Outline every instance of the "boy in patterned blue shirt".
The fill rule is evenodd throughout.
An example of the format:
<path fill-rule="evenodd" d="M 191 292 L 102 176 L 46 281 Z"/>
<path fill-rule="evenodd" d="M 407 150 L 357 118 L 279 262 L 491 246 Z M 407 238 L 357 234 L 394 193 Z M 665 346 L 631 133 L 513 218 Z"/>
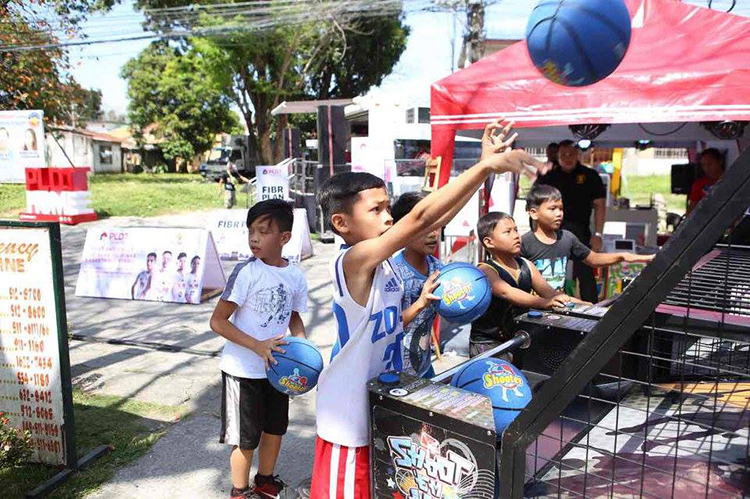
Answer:
<path fill-rule="evenodd" d="M 393 260 L 403 280 L 404 290 L 402 301 L 402 310 L 406 310 L 417 301 L 428 299 L 428 295 L 422 293 L 424 286 L 430 294 L 436 287 L 435 280 L 443 264 L 433 255 L 438 245 L 441 229 L 437 228 L 405 247 Z M 425 303 L 416 317 L 404 328 L 403 351 L 402 355 L 404 372 L 431 379 L 435 374 L 431 361 L 432 352 L 431 345 L 431 331 L 437 312 L 436 301 L 431 303 Z M 391 212 L 395 223 L 408 214 L 427 194 L 420 192 L 410 192 L 401 195 L 392 207 Z"/>

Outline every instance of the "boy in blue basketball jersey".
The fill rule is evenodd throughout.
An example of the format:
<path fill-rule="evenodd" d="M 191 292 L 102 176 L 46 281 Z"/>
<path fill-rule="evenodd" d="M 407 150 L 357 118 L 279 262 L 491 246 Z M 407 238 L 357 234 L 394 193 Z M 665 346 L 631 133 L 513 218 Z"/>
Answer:
<path fill-rule="evenodd" d="M 546 171 L 547 165 L 536 160 L 523 151 L 508 150 L 516 136 L 504 140 L 510 128 L 495 121 L 484 130 L 482 158 L 479 163 L 421 201 L 395 225 L 390 213 L 390 202 L 382 179 L 366 173 L 342 173 L 327 180 L 319 194 L 324 215 L 333 229 L 346 243 L 332 263 L 333 293 L 333 310 L 338 324 L 338 332 L 331 361 L 319 377 L 317 400 L 317 439 L 310 497 L 318 499 L 345 497 L 369 499 L 369 423 L 366 382 L 384 371 L 402 369 L 403 324 L 408 324 L 419 311 L 416 306 L 404 311 L 402 307 L 403 283 L 391 260 L 393 254 L 407 245 L 444 225 L 453 218 L 490 174 L 511 171 L 522 173 L 533 167 Z"/>
<path fill-rule="evenodd" d="M 433 377 L 435 373 L 431 363 L 432 350 L 431 345 L 431 332 L 437 312 L 436 303 L 419 303 L 420 299 L 425 300 L 422 291 L 425 287 L 431 292 L 436 288 L 435 281 L 443 264 L 434 255 L 439 241 L 441 228 L 437 228 L 409 244 L 393 258 L 404 284 L 404 292 L 402 300 L 402 309 L 406 310 L 416 303 L 422 309 L 408 325 L 404 325 L 403 353 L 402 358 L 404 372 L 428 378 Z M 423 192 L 408 192 L 400 196 L 393 206 L 392 213 L 394 223 L 398 223 L 404 217 L 427 195 Z"/>
<path fill-rule="evenodd" d="M 287 429 L 289 397 L 272 388 L 265 375 L 270 362 L 275 364 L 273 352 L 283 353 L 284 337 L 288 328 L 293 336 L 305 337 L 304 325 L 299 314 L 307 311 L 307 283 L 301 270 L 281 257 L 282 247 L 290 240 L 293 221 L 293 211 L 290 204 L 282 200 L 274 199 L 256 203 L 249 211 L 247 216 L 248 240 L 253 257 L 248 261 L 237 265 L 231 275 L 211 318 L 210 325 L 213 331 L 227 339 L 220 361 L 223 391 L 221 412 L 222 420 L 220 442 L 233 446 L 230 461 L 232 481 L 231 498 L 277 498 L 285 484 L 273 473 L 283 437 Z M 258 470 L 251 488 L 249 478 L 254 450 L 259 447 Z"/>

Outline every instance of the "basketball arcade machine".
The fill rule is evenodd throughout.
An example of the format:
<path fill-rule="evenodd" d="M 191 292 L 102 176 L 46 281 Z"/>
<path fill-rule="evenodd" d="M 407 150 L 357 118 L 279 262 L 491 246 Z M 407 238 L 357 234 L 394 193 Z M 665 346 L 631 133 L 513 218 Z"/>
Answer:
<path fill-rule="evenodd" d="M 411 497 L 674 497 L 680 495 L 711 497 L 750 497 L 750 288 L 745 281 L 750 268 L 750 248 L 733 244 L 732 227 L 750 205 L 750 150 L 745 151 L 646 269 L 609 308 L 577 308 L 564 313 L 528 313 L 517 320 L 528 335 L 528 350 L 517 350 L 526 340 L 525 335 L 488 353 L 494 356 L 514 348 L 535 394 L 530 403 L 501 435 L 496 456 L 488 452 L 495 440 L 488 400 L 442 385 L 455 370 L 426 381 L 409 377 L 375 380 L 370 384 L 373 457 L 373 490 L 376 497 L 402 498 Z M 557 359 L 544 337 L 556 336 L 556 345 L 576 345 Z M 497 465 L 496 491 L 490 485 L 495 461 Z"/>

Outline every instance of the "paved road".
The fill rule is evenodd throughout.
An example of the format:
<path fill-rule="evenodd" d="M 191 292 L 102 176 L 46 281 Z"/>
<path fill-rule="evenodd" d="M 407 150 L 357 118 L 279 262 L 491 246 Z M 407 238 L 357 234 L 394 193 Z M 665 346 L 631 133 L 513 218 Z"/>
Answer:
<path fill-rule="evenodd" d="M 109 394 L 169 405 L 185 405 L 192 414 L 173 426 L 140 461 L 119 471 L 104 489 L 91 495 L 90 498 L 172 498 L 176 497 L 225 498 L 229 491 L 228 448 L 218 443 L 220 380 L 216 355 L 224 342 L 208 328 L 208 320 L 216 302 L 216 297 L 200 305 L 184 305 L 75 297 L 75 287 L 86 230 L 106 226 L 204 226 L 211 212 L 199 212 L 180 215 L 149 218 L 114 218 L 75 227 L 62 227 L 67 308 L 71 334 L 82 336 L 86 341 L 72 340 L 70 345 L 73 380 L 75 385 L 95 393 Z M 310 337 L 327 359 L 335 337 L 335 325 L 330 304 L 330 281 L 328 275 L 328 263 L 334 251 L 333 246 L 314 242 L 315 256 L 300 264 L 308 279 L 309 295 L 309 312 L 303 316 Z M 315 432 L 315 397 L 312 393 L 294 400 L 290 407 L 290 427 L 284 442 L 277 470 L 289 484 L 296 486 L 311 474 Z M 466 348 L 466 331 L 452 331 L 451 336 L 458 334 L 448 347 L 448 351 L 458 351 L 459 355 L 449 353 L 440 365 L 449 366 L 461 360 Z M 159 343 L 187 350 L 178 352 L 106 343 L 111 340 Z M 225 262 L 225 271 L 230 272 L 235 263 Z"/>

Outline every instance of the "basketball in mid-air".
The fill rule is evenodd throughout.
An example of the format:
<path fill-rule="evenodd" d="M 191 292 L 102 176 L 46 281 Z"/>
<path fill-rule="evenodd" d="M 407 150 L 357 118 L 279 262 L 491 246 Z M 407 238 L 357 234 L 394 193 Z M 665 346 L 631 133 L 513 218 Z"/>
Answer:
<path fill-rule="evenodd" d="M 532 393 L 528 382 L 522 372 L 512 364 L 504 360 L 493 358 L 482 358 L 474 361 L 470 361 L 454 375 L 451 381 L 452 386 L 487 396 L 492 403 L 494 419 L 498 440 L 502 433 L 526 406 L 532 398 Z"/>
<path fill-rule="evenodd" d="M 323 359 L 316 347 L 307 339 L 295 337 L 285 337 L 284 339 L 288 344 L 279 346 L 285 353 L 274 352 L 273 355 L 278 364 L 271 363 L 267 371 L 267 378 L 271 385 L 279 391 L 290 396 L 302 395 L 313 389 L 317 384 L 319 375 L 323 368 Z"/>
<path fill-rule="evenodd" d="M 583 86 L 595 83 L 605 78 L 615 71 L 625 56 L 631 40 L 631 20 L 629 12 L 623 0 L 541 0 L 532 13 L 527 25 L 526 38 L 529 54 L 534 64 L 545 77 L 556 83 L 567 86 Z"/>
<path fill-rule="evenodd" d="M 451 322 L 461 324 L 466 324 L 479 318 L 489 307 L 492 295 L 488 279 L 482 270 L 470 264 L 461 262 L 454 262 L 443 267 L 437 280 L 438 286 L 433 293 L 441 298 L 437 304 L 438 312 L 442 317 Z"/>

